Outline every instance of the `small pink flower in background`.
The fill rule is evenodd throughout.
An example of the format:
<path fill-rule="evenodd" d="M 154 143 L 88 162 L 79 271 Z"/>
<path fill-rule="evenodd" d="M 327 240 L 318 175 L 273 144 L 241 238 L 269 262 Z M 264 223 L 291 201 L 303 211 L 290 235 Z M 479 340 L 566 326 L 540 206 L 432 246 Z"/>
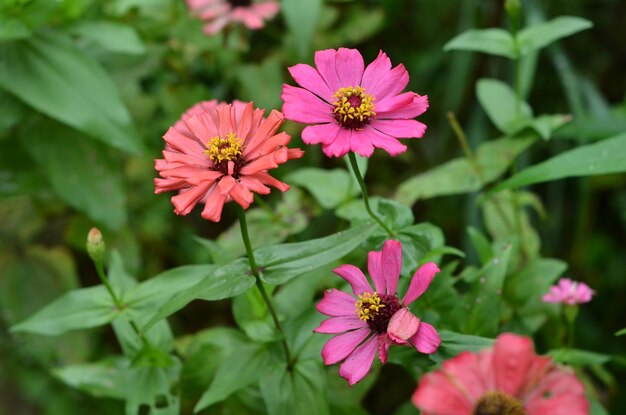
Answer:
<path fill-rule="evenodd" d="M 256 2 L 249 0 L 186 0 L 189 9 L 199 18 L 205 21 L 204 30 L 207 35 L 214 35 L 220 31 L 229 24 L 236 22 L 244 24 L 248 28 L 254 30 L 261 29 L 264 25 L 264 21 L 273 18 L 281 8 L 277 1 L 271 0 Z"/>
<path fill-rule="evenodd" d="M 284 102 L 283 111 L 287 119 L 309 125 L 302 131 L 302 139 L 307 144 L 322 144 L 322 149 L 328 157 L 340 157 L 351 151 L 365 157 L 371 157 L 375 147 L 384 149 L 393 157 L 407 150 L 396 138 L 422 138 L 427 126 L 413 119 L 428 109 L 428 98 L 412 92 L 401 92 L 407 85 L 410 77 L 402 63 L 392 69 L 391 60 L 381 51 L 376 59 L 365 68 L 362 55 L 355 49 L 340 48 L 317 51 L 315 55 L 315 68 L 305 64 L 298 64 L 288 69 L 299 87 L 283 85 L 282 98 Z"/>
<path fill-rule="evenodd" d="M 492 349 L 483 350 L 477 353 L 464 352 L 444 362 L 441 369 L 428 373 L 422 377 L 412 399 L 416 407 L 425 415 L 464 415 L 487 414 L 532 415 L 589 415 L 589 404 L 585 397 L 583 385 L 576 377 L 572 370 L 553 364 L 550 358 L 536 355 L 531 338 L 508 333 L 499 335 Z"/>
<path fill-rule="evenodd" d="M 589 286 L 582 282 L 576 282 L 567 278 L 561 278 L 555 286 L 550 287 L 550 291 L 543 296 L 543 301 L 551 303 L 561 303 L 571 305 L 586 303 L 592 300 L 593 291 Z"/>
<path fill-rule="evenodd" d="M 327 290 L 322 300 L 317 306 L 317 311 L 332 317 L 322 322 L 315 331 L 319 333 L 338 334 L 326 342 L 321 353 L 325 364 L 330 365 L 343 361 L 338 373 L 352 385 L 363 379 L 371 368 L 377 351 L 382 364 L 386 363 L 390 345 L 395 344 L 412 346 L 422 353 L 435 353 L 441 341 L 437 331 L 429 324 L 421 320 L 410 312 L 407 307 L 425 292 L 435 275 L 439 270 L 436 264 L 429 262 L 420 267 L 415 273 L 405 296 L 400 301 L 396 291 L 402 264 L 402 247 L 399 241 L 390 240 L 385 242 L 382 251 L 368 252 L 368 270 L 374 285 L 374 290 L 361 270 L 353 265 L 346 264 L 332 270 L 352 286 L 353 295 L 335 289 Z"/>
<path fill-rule="evenodd" d="M 205 204 L 201 217 L 216 222 L 220 220 L 224 203 L 233 200 L 246 209 L 253 202 L 253 193 L 268 194 L 270 185 L 284 192 L 290 187 L 269 175 L 268 170 L 274 168 L 290 159 L 299 158 L 305 153 L 299 149 L 290 149 L 286 147 L 291 138 L 286 132 L 276 133 L 284 121 L 282 113 L 274 110 L 267 118 L 263 118 L 264 110 L 254 108 L 253 103 L 217 104 L 212 100 L 192 107 L 164 136 L 166 144 L 162 159 L 155 160 L 155 167 L 161 177 L 155 179 L 155 193 L 178 190 L 179 194 L 171 198 L 176 214 L 186 215 L 199 203 Z"/>

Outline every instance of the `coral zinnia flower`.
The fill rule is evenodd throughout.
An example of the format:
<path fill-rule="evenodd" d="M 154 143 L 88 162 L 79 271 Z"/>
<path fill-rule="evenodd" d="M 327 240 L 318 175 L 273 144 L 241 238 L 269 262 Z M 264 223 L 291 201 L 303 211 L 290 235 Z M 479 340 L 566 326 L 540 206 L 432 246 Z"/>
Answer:
<path fill-rule="evenodd" d="M 409 75 L 402 63 L 392 69 L 391 61 L 382 50 L 376 59 L 364 69 L 363 56 L 355 49 L 340 48 L 317 51 L 315 55 L 315 68 L 305 64 L 299 64 L 289 68 L 291 75 L 301 88 L 283 84 L 282 98 L 284 102 L 283 111 L 287 119 L 306 124 L 315 124 L 305 128 L 302 133 L 302 140 L 308 144 L 322 144 L 322 149 L 327 156 L 343 156 L 351 150 L 365 157 L 371 157 L 375 147 L 383 149 L 394 157 L 407 149 L 396 138 L 422 137 L 427 126 L 413 119 L 428 109 L 428 98 L 412 92 L 399 93 L 408 85 Z"/>
<path fill-rule="evenodd" d="M 255 109 L 252 102 L 244 106 L 208 102 L 203 104 L 205 110 L 194 115 L 184 114 L 182 121 L 169 129 L 164 136 L 166 144 L 162 159 L 155 160 L 155 166 L 162 178 L 155 178 L 155 194 L 178 189 L 181 193 L 170 198 L 178 215 L 187 215 L 199 201 L 205 204 L 201 217 L 215 222 L 219 221 L 224 203 L 233 200 L 246 209 L 253 200 L 253 192 L 269 194 L 268 184 L 282 191 L 288 190 L 289 186 L 269 175 L 267 170 L 275 168 L 290 159 L 303 157 L 304 151 L 285 147 L 292 138 L 284 132 L 276 133 L 284 120 L 281 112 L 273 110 L 267 118 L 263 118 L 264 110 Z"/>
<path fill-rule="evenodd" d="M 226 26 L 232 22 L 238 22 L 243 24 L 248 28 L 254 30 L 264 27 L 264 20 L 268 20 L 274 17 L 278 13 L 280 6 L 278 2 L 273 0 L 254 2 L 251 0 L 187 0 L 187 4 L 192 13 L 207 23 L 204 26 L 204 32 L 209 35 L 213 35 L 219 32 Z"/>
<path fill-rule="evenodd" d="M 582 282 L 576 282 L 566 278 L 561 278 L 557 285 L 550 287 L 550 291 L 543 296 L 543 301 L 551 303 L 561 303 L 571 305 L 586 303 L 592 300 L 593 290 L 586 284 Z"/>
<path fill-rule="evenodd" d="M 553 364 L 550 358 L 536 355 L 531 338 L 508 333 L 499 335 L 493 348 L 474 353 L 464 352 L 444 362 L 442 369 L 427 374 L 421 378 L 419 385 L 412 398 L 413 403 L 425 415 L 589 415 L 589 406 L 584 394 L 584 387 L 571 370 Z"/>
<path fill-rule="evenodd" d="M 340 366 L 339 374 L 352 385 L 363 379 L 370 369 L 377 351 L 382 364 L 386 362 L 390 344 L 411 345 L 423 353 L 435 353 L 441 341 L 437 331 L 429 324 L 421 320 L 411 313 L 407 307 L 425 292 L 435 275 L 439 270 L 436 264 L 429 262 L 420 267 L 415 273 L 405 296 L 400 301 L 396 291 L 402 264 L 402 246 L 400 241 L 387 240 L 381 251 L 368 252 L 368 270 L 374 285 L 374 291 L 360 268 L 347 264 L 332 270 L 352 286 L 354 296 L 335 289 L 327 290 L 322 300 L 317 306 L 317 311 L 332 317 L 322 322 L 315 331 L 319 333 L 337 334 L 324 345 L 322 355 L 325 365 L 331 365 L 346 359 Z"/>

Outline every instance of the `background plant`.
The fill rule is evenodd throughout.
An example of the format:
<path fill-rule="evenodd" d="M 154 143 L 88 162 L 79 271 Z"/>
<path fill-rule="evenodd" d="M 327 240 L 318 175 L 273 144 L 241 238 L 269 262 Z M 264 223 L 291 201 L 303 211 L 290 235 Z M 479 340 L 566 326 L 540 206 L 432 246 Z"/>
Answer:
<path fill-rule="evenodd" d="M 176 218 L 166 197 L 152 195 L 153 162 L 162 148 L 161 134 L 193 103 L 207 99 L 253 99 L 259 107 L 280 108 L 280 85 L 289 79 L 285 67 L 311 59 L 315 49 L 344 46 L 358 47 L 369 61 L 382 49 L 410 69 L 411 89 L 429 94 L 431 107 L 423 120 L 430 126 L 425 139 L 410 143 L 410 151 L 395 159 L 377 153 L 370 159 L 366 178 L 374 206 L 412 247 L 415 262 L 444 258 L 442 284 L 425 297 L 424 311 L 433 312 L 457 303 L 462 305 L 432 319 L 446 321 L 448 332 L 439 360 L 463 349 L 484 346 L 485 339 L 459 336 L 459 332 L 492 338 L 501 329 L 534 334 L 540 351 L 548 350 L 580 368 L 594 399 L 619 414 L 625 410 L 618 386 L 623 378 L 623 340 L 612 335 L 623 326 L 623 237 L 625 222 L 624 174 L 549 181 L 553 179 L 623 171 L 626 165 L 624 83 L 617 63 L 624 59 L 618 1 L 597 9 L 586 2 L 524 2 L 516 27 L 500 3 L 282 1 L 283 13 L 262 32 L 248 32 L 236 27 L 212 38 L 202 35 L 201 23 L 190 18 L 181 1 L 58 2 L 11 0 L 0 5 L 0 154 L 3 221 L 0 290 L 3 329 L 16 324 L 59 297 L 81 309 L 80 317 L 72 321 L 49 314 L 39 326 L 35 317 L 22 324 L 20 333 L 2 331 L 2 400 L 5 413 L 79 413 L 88 405 L 97 413 L 133 413 L 143 405 L 158 411 L 190 412 L 199 401 L 205 404 L 230 396 L 207 412 L 265 412 L 260 395 L 280 389 L 243 385 L 203 395 L 215 377 L 228 375 L 216 362 L 228 361 L 228 350 L 266 357 L 254 363 L 271 372 L 280 350 L 274 350 L 276 334 L 258 295 L 249 290 L 230 301 L 205 302 L 193 298 L 220 299 L 255 284 L 250 278 L 229 279 L 226 287 L 191 288 L 209 274 L 245 275 L 244 247 L 231 209 L 217 226 L 194 217 Z M 267 288 L 284 283 L 274 297 L 304 361 L 318 359 L 320 339 L 304 342 L 318 321 L 312 312 L 314 292 L 337 283 L 329 270 L 336 262 L 357 263 L 385 234 L 368 226 L 357 186 L 341 160 L 326 160 L 316 148 L 308 148 L 306 158 L 283 171 L 284 179 L 295 186 L 288 194 L 258 200 L 258 207 L 247 212 L 253 247 L 336 236 L 311 247 L 344 247 L 309 262 L 326 265 L 302 276 L 302 270 L 269 250 L 263 260 L 281 271 L 264 275 Z M 433 364 L 399 352 L 385 368 L 354 389 L 347 389 L 331 368 L 328 375 L 317 366 L 305 367 L 295 390 L 320 392 L 330 383 L 326 403 L 333 413 L 363 413 L 360 402 L 374 414 L 391 408 L 411 414 L 412 406 L 402 406 L 414 387 L 412 378 Z M 567 275 L 587 281 L 599 295 L 580 311 L 576 346 L 587 351 L 559 355 L 557 308 L 541 304 L 540 297 L 568 266 Z M 114 313 L 112 302 L 85 252 L 84 237 L 94 224 L 102 229 L 109 248 L 108 279 L 129 306 Z M 151 322 L 151 348 L 144 348 L 129 322 L 144 326 Z M 559 15 L 582 16 L 543 23 L 542 30 L 523 31 Z M 177 304 L 167 303 L 174 290 L 190 294 Z M 468 29 L 502 27 L 500 32 L 464 32 Z M 497 309 L 502 321 L 480 319 Z M 476 311 L 472 320 L 461 319 L 467 306 Z M 481 36 L 503 40 L 493 49 Z M 556 39 L 582 29 L 589 29 L 555 44 Z M 69 309 L 66 301 L 57 307 L 62 316 Z M 386 385 L 384 398 L 372 384 Z M 159 318 L 181 309 L 167 323 Z M 86 330 L 113 321 L 113 327 Z M 291 124 L 290 131 L 297 139 L 299 127 Z M 518 187 L 543 182 L 529 191 Z M 304 26 L 298 15 L 312 16 Z"/>

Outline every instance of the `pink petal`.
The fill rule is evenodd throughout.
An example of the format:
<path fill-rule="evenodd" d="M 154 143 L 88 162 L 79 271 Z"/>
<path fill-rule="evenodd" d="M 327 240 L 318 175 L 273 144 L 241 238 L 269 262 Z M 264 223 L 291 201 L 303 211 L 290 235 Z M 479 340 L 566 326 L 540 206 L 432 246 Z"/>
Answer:
<path fill-rule="evenodd" d="M 332 317 L 323 321 L 314 331 L 318 333 L 331 334 L 342 333 L 351 330 L 361 328 L 368 327 L 368 324 L 364 321 L 360 320 L 355 314 L 351 316 Z"/>
<path fill-rule="evenodd" d="M 396 294 L 398 281 L 402 266 L 402 245 L 400 241 L 392 240 L 386 240 L 383 246 L 381 260 L 381 269 L 386 281 L 386 286 L 387 294 L 393 295 Z"/>
<path fill-rule="evenodd" d="M 493 351 L 493 358 L 496 381 L 498 389 L 503 391 L 513 396 L 517 396 L 519 390 L 526 380 L 527 371 L 535 356 L 533 343 L 530 337 L 520 336 L 510 333 L 504 333 L 499 335 L 495 343 Z"/>
<path fill-rule="evenodd" d="M 390 338 L 398 342 L 404 342 L 416 334 L 420 325 L 420 320 L 407 309 L 403 307 L 392 316 L 388 324 L 387 333 Z"/>
<path fill-rule="evenodd" d="M 445 374 L 454 379 L 456 385 L 462 392 L 473 400 L 477 400 L 490 390 L 488 385 L 485 380 L 486 375 L 481 369 L 479 362 L 478 355 L 468 351 L 461 353 L 453 358 L 443 362 L 442 364 Z"/>
<path fill-rule="evenodd" d="M 532 415 L 589 415 L 589 403 L 583 394 L 571 393 L 545 398 L 540 398 L 526 404 L 525 407 L 528 413 Z"/>
<path fill-rule="evenodd" d="M 266 2 L 253 4 L 249 6 L 255 13 L 264 18 L 267 19 L 271 18 L 277 14 L 280 9 L 279 3 L 275 1 L 268 1 Z"/>
<path fill-rule="evenodd" d="M 284 102 L 282 110 L 286 118 L 296 122 L 308 124 L 323 123 L 327 123 L 334 120 L 332 113 L 332 106 L 319 98 L 311 92 L 305 89 L 284 84 L 281 97 Z"/>
<path fill-rule="evenodd" d="M 389 59 L 386 54 L 380 52 L 378 57 L 365 69 L 361 85 L 365 88 L 368 93 L 375 97 L 378 101 L 382 101 L 385 97 L 395 95 L 407 87 L 409 76 L 403 64 L 401 64 L 390 70 L 391 64 Z"/>
<path fill-rule="evenodd" d="M 370 124 L 370 126 L 392 137 L 403 138 L 419 138 L 423 136 L 426 130 L 426 125 L 415 120 L 405 120 L 401 119 L 387 120 L 374 119 Z"/>
<path fill-rule="evenodd" d="M 172 197 L 171 201 L 175 208 L 174 212 L 179 215 L 188 215 L 195 206 L 206 194 L 212 185 L 212 183 L 203 183 L 199 185 L 191 188 L 190 190 Z"/>
<path fill-rule="evenodd" d="M 333 142 L 329 144 L 323 144 L 322 147 L 323 152 L 329 157 L 342 157 L 350 151 L 350 147 L 352 131 L 351 129 L 344 128 L 340 128 Z"/>
<path fill-rule="evenodd" d="M 407 147 L 399 142 L 397 139 L 381 132 L 371 126 L 367 125 L 365 128 L 368 133 L 372 143 L 375 147 L 384 149 L 386 151 L 392 156 L 394 157 L 403 152 L 406 151 Z"/>
<path fill-rule="evenodd" d="M 437 332 L 432 325 L 425 322 L 421 321 L 417 331 L 411 340 L 417 350 L 422 353 L 429 354 L 435 353 L 441 343 L 441 339 Z"/>
<path fill-rule="evenodd" d="M 305 144 L 329 144 L 335 141 L 337 135 L 341 129 L 339 125 L 333 121 L 334 122 L 323 124 L 313 125 L 305 127 L 301 134 L 302 140 Z"/>
<path fill-rule="evenodd" d="M 337 268 L 332 271 L 347 281 L 352 287 L 354 294 L 358 296 L 366 292 L 373 293 L 373 291 L 370 285 L 362 271 L 357 267 L 353 265 L 348 264 L 344 264 Z"/>
<path fill-rule="evenodd" d="M 215 188 L 208 196 L 205 201 L 205 206 L 201 214 L 202 218 L 215 222 L 219 222 L 223 208 L 224 204 L 227 199 L 227 195 L 222 194 Z"/>
<path fill-rule="evenodd" d="M 346 87 L 351 86 L 357 87 L 356 86 L 360 85 L 364 70 L 364 63 L 362 55 L 355 49 L 339 48 L 336 55 L 336 69 L 337 75 L 342 86 Z"/>
<path fill-rule="evenodd" d="M 464 395 L 456 386 L 456 379 L 449 377 L 441 371 L 437 371 L 428 373 L 421 378 L 417 389 L 412 396 L 412 402 L 423 414 L 444 415 L 471 415 L 473 411 L 474 402 Z"/>
<path fill-rule="evenodd" d="M 538 379 L 533 379 L 525 385 L 524 390 L 520 395 L 523 397 L 525 402 L 536 402 L 551 398 L 555 398 L 564 395 L 577 394 L 584 395 L 585 391 L 584 387 L 571 370 L 555 366 L 550 366 L 548 373 L 540 373 Z"/>
<path fill-rule="evenodd" d="M 420 115 L 426 111 L 429 105 L 427 96 L 421 96 L 413 92 L 407 92 L 402 94 L 387 98 L 376 104 L 377 119 L 410 119 Z M 412 97 L 412 101 L 408 99 Z"/>
<path fill-rule="evenodd" d="M 229 196 L 236 202 L 246 210 L 254 200 L 254 196 L 246 187 L 239 183 L 236 183 L 229 192 Z"/>
<path fill-rule="evenodd" d="M 305 64 L 298 64 L 288 68 L 289 71 L 294 80 L 302 87 L 310 91 L 322 99 L 330 103 L 335 91 L 331 90 L 321 76 L 317 70 L 310 66 Z"/>
<path fill-rule="evenodd" d="M 342 291 L 333 288 L 325 291 L 323 298 L 317 306 L 317 310 L 323 314 L 330 316 L 351 316 L 356 315 L 357 309 L 355 303 L 356 303 L 356 299 L 350 295 Z"/>
<path fill-rule="evenodd" d="M 248 28 L 254 30 L 262 28 L 264 25 L 264 21 L 260 15 L 247 8 L 241 7 L 236 7 L 233 11 L 231 15 L 234 21 L 238 21 L 244 24 Z"/>
<path fill-rule="evenodd" d="M 370 251 L 368 254 L 368 271 L 373 282 L 377 293 L 386 293 L 386 280 L 384 275 L 382 271 L 381 264 L 382 251 Z"/>
<path fill-rule="evenodd" d="M 346 358 L 371 332 L 368 326 L 363 328 L 337 335 L 326 342 L 321 352 L 325 365 L 331 365 L 337 363 Z"/>
<path fill-rule="evenodd" d="M 350 145 L 352 150 L 358 154 L 363 157 L 369 157 L 373 154 L 374 148 L 368 129 L 364 129 L 360 130 L 353 130 L 352 132 L 351 141 Z"/>
<path fill-rule="evenodd" d="M 340 376 L 347 380 L 350 386 L 354 385 L 365 377 L 369 371 L 373 363 L 378 345 L 377 336 L 373 336 L 354 350 L 340 367 L 339 372 Z"/>
<path fill-rule="evenodd" d="M 402 304 L 405 306 L 409 305 L 423 294 L 431 284 L 433 278 L 440 271 L 437 265 L 432 262 L 428 262 L 419 267 L 413 276 L 406 294 L 402 300 Z"/>
<path fill-rule="evenodd" d="M 167 144 L 168 144 L 174 149 L 183 153 L 192 155 L 203 154 L 204 148 L 202 144 L 198 141 L 190 138 L 184 135 L 172 127 L 170 127 L 163 137 Z"/>
<path fill-rule="evenodd" d="M 336 70 L 336 57 L 337 51 L 333 49 L 327 49 L 327 50 L 316 51 L 314 61 L 317 69 L 321 76 L 329 87 L 331 91 L 336 91 L 342 86 L 338 77 Z"/>
<path fill-rule="evenodd" d="M 378 336 L 378 353 L 379 359 L 382 364 L 386 364 L 388 360 L 388 351 L 391 344 L 391 341 L 389 337 L 386 333 L 384 333 Z"/>

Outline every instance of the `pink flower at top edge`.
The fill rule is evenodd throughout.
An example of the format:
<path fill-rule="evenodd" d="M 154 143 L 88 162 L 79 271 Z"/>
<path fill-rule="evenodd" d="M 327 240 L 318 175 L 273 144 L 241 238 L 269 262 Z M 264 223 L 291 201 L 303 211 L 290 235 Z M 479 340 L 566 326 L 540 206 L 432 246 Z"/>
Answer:
<path fill-rule="evenodd" d="M 409 81 L 408 73 L 402 64 L 392 68 L 391 61 L 384 52 L 380 51 L 378 57 L 365 68 L 362 55 L 355 49 L 340 48 L 317 51 L 315 55 L 315 68 L 305 64 L 298 64 L 288 69 L 299 87 L 283 85 L 282 98 L 284 102 L 283 111 L 287 119 L 309 125 L 302 131 L 302 139 L 307 144 L 322 144 L 322 149 L 328 157 L 340 157 L 351 151 L 365 157 L 371 157 L 375 147 L 383 149 L 394 157 L 408 149 L 396 138 L 421 138 L 425 133 L 426 125 L 413 119 L 428 109 L 428 97 L 412 92 L 403 92 Z"/>
<path fill-rule="evenodd" d="M 163 137 L 166 143 L 162 159 L 155 160 L 155 167 L 161 177 L 155 179 L 155 193 L 178 190 L 179 194 L 171 198 L 176 214 L 186 215 L 199 203 L 204 203 L 202 217 L 215 222 L 220 220 L 224 203 L 233 200 L 246 210 L 253 201 L 253 193 L 268 194 L 271 186 L 283 191 L 289 190 L 289 186 L 269 175 L 268 171 L 291 159 L 303 157 L 303 150 L 286 148 L 291 138 L 287 133 L 278 131 L 284 120 L 281 112 L 273 110 L 268 117 L 264 119 L 264 110 L 254 108 L 253 103 L 217 104 L 213 101 L 207 101 L 191 108 Z"/>
<path fill-rule="evenodd" d="M 590 301 L 593 295 L 593 290 L 586 284 L 582 282 L 576 282 L 567 278 L 561 278 L 557 285 L 551 287 L 548 293 L 543 296 L 543 301 L 551 303 L 561 303 L 571 305 L 586 303 Z"/>
<path fill-rule="evenodd" d="M 247 28 L 254 30 L 261 29 L 264 25 L 264 21 L 273 18 L 281 8 L 277 1 L 271 0 L 256 2 L 249 0 L 186 0 L 187 5 L 193 14 L 205 22 L 204 28 L 204 32 L 209 35 L 213 35 L 219 32 L 228 24 L 236 22 L 244 24 Z"/>
<path fill-rule="evenodd" d="M 435 353 L 441 341 L 437 331 L 429 324 L 421 320 L 410 312 L 407 307 L 425 292 L 435 275 L 439 270 L 436 264 L 430 262 L 421 266 L 414 274 L 406 295 L 400 300 L 397 295 L 397 286 L 402 264 L 402 243 L 394 240 L 387 240 L 381 251 L 368 252 L 368 270 L 374 285 L 374 290 L 360 268 L 347 264 L 332 270 L 352 286 L 353 295 L 334 289 L 327 290 L 322 300 L 317 306 L 318 311 L 330 317 L 322 322 L 315 330 L 317 333 L 337 334 L 323 346 L 322 355 L 325 364 L 330 365 L 341 362 L 339 374 L 352 385 L 363 379 L 369 371 L 377 352 L 382 364 L 386 363 L 389 349 L 391 344 L 412 346 L 422 353 Z"/>
<path fill-rule="evenodd" d="M 425 415 L 471 415 L 480 413 L 493 414 L 530 415 L 589 415 L 589 405 L 586 399 L 583 386 L 570 369 L 553 364 L 549 357 L 542 357 L 535 354 L 532 339 L 510 333 L 504 333 L 498 336 L 493 348 L 474 353 L 467 351 L 443 362 L 441 369 L 428 373 L 422 377 L 412 399 L 415 406 Z"/>

